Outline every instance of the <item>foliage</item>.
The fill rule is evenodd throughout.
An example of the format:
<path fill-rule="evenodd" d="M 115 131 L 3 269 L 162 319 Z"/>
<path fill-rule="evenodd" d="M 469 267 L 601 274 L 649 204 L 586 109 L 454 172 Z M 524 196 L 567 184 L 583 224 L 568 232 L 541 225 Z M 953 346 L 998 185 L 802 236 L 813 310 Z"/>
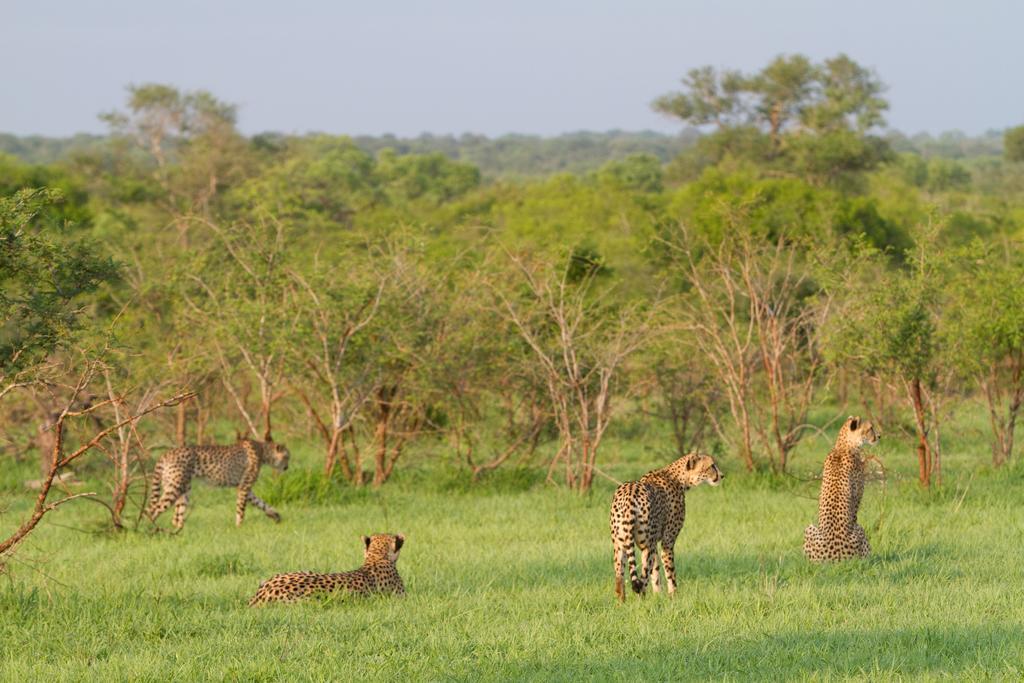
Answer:
<path fill-rule="evenodd" d="M 1024 126 L 1018 126 L 1018 127 L 1007 129 L 1004 134 L 1004 154 L 1007 161 L 1014 162 L 1024 161 Z"/>
<path fill-rule="evenodd" d="M 238 133 L 236 108 L 208 93 L 159 84 L 130 86 L 122 110 L 105 116 L 111 134 L 46 167 L 0 159 L 0 193 L 10 207 L 23 187 L 56 187 L 64 201 L 42 200 L 26 224 L 54 260 L 91 257 L 93 265 L 62 270 L 37 263 L 13 279 L 55 294 L 54 273 L 83 279 L 28 317 L 7 322 L 5 334 L 39 334 L 38 360 L 65 354 L 74 333 L 100 338 L 114 329 L 103 374 L 82 394 L 89 401 L 116 393 L 133 406 L 164 392 L 193 389 L 197 396 L 152 420 L 151 444 L 223 440 L 249 431 L 301 444 L 319 440 L 325 476 L 356 488 L 400 478 L 410 452 L 427 452 L 467 480 L 486 481 L 501 467 L 561 463 L 566 443 L 590 448 L 568 480 L 582 483 L 606 434 L 640 434 L 666 418 L 673 424 L 673 449 L 704 447 L 781 469 L 813 428 L 813 405 L 829 400 L 882 405 L 887 423 L 906 419 L 891 400 L 920 380 L 922 413 L 930 422 L 989 394 L 965 344 L 988 336 L 981 301 L 1007 301 L 1010 275 L 985 279 L 964 259 L 931 257 L 922 276 L 915 225 L 941 215 L 927 252 L 1007 254 L 1022 236 L 1024 172 L 992 154 L 993 136 L 878 136 L 886 106 L 879 78 L 844 55 L 818 61 L 784 54 L 752 73 L 704 68 L 690 72 L 681 91 L 660 99 L 657 108 L 688 121 L 682 135 L 579 133 L 548 139 L 421 136 L 416 139 Z M 68 379 L 56 363 L 45 390 L 6 404 L 10 453 L 52 451 L 44 442 Z M 720 330 L 726 312 L 750 333 L 741 410 L 694 325 Z M 976 353 L 1000 379 L 994 433 L 1009 433 L 1008 359 Z M 118 435 L 115 488 L 123 499 L 124 463 L 142 467 L 150 457 Z M 583 360 L 569 376 L 544 364 L 569 351 Z M 858 328 L 860 348 L 840 342 L 845 324 Z M 570 411 L 555 386 L 580 388 Z M 935 425 L 923 425 L 935 454 L 943 445 Z M 693 307 L 702 287 L 708 297 L 702 309 Z M 605 352 L 629 347 L 613 364 Z"/>
<path fill-rule="evenodd" d="M 42 361 L 52 352 L 67 345 L 82 321 L 81 303 L 84 296 L 117 277 L 118 266 L 85 239 L 60 239 L 66 225 L 40 224 L 46 210 L 62 199 L 59 191 L 43 189 L 23 189 L 0 199 L 0 397 L 9 390 L 8 381 L 25 381 L 23 374 Z"/>
<path fill-rule="evenodd" d="M 935 435 L 941 415 L 940 404 L 957 370 L 955 359 L 960 338 L 951 332 L 942 313 L 945 309 L 949 269 L 937 244 L 938 225 L 926 225 L 918 229 L 914 246 L 905 255 L 906 267 L 891 268 L 877 258 L 877 253 L 863 248 L 855 254 L 862 267 L 848 278 L 835 281 L 843 290 L 841 309 L 832 317 L 829 347 L 833 358 L 840 363 L 849 363 L 861 373 L 897 383 L 905 393 L 915 416 L 920 483 L 925 486 L 931 485 L 933 473 L 941 472 L 941 451 Z"/>
<path fill-rule="evenodd" d="M 890 154 L 885 140 L 868 133 L 884 123 L 882 113 L 889 105 L 880 95 L 883 87 L 874 74 L 842 54 L 818 64 L 799 54 L 778 57 L 757 73 L 746 75 L 736 71 L 718 72 L 711 67 L 694 68 L 683 81 L 684 90 L 659 97 L 652 105 L 655 110 L 697 126 L 715 124 L 718 130 L 709 136 L 713 142 L 698 149 L 698 153 L 716 163 L 731 155 L 798 173 L 810 182 L 821 185 L 850 184 L 862 172 L 876 167 Z"/>
<path fill-rule="evenodd" d="M 1010 256 L 977 245 L 967 254 L 969 266 L 954 280 L 950 287 L 953 306 L 949 318 L 949 324 L 961 342 L 954 347 L 958 351 L 957 365 L 980 386 L 987 402 L 992 433 L 992 453 L 994 466 L 1003 465 L 1013 457 L 1017 416 L 1024 401 L 1024 289 L 1020 286 L 1024 279 L 1024 265 L 1017 254 Z"/>

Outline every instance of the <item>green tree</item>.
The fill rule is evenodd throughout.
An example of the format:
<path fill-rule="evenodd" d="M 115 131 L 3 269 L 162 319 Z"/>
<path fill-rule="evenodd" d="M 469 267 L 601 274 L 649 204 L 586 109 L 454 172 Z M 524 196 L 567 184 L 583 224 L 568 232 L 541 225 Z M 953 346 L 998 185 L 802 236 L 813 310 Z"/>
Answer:
<path fill-rule="evenodd" d="M 987 403 L 992 433 L 992 449 L 993 465 L 998 467 L 1013 457 L 1016 424 L 1024 398 L 1024 286 L 1024 264 L 1018 256 L 1008 257 L 990 249 L 982 249 L 982 254 L 974 254 L 964 260 L 969 266 L 954 280 L 951 292 L 954 298 L 948 314 L 951 328 L 963 339 L 958 360 L 967 373 L 977 381 Z"/>
<path fill-rule="evenodd" d="M 946 282 L 951 267 L 937 247 L 939 226 L 931 225 L 919 229 L 914 246 L 905 255 L 905 267 L 892 268 L 872 250 L 860 251 L 853 256 L 861 266 L 856 280 L 836 279 L 832 284 L 841 303 L 831 318 L 827 347 L 834 360 L 854 366 L 861 374 L 896 384 L 905 394 L 913 415 L 916 432 L 916 450 L 920 484 L 928 488 L 936 475 L 941 480 L 941 451 L 937 433 L 941 415 L 940 406 L 945 386 L 955 371 L 955 337 L 945 335 L 944 319 Z"/>
<path fill-rule="evenodd" d="M 746 113 L 744 105 L 743 94 L 749 87 L 747 79 L 738 71 L 726 71 L 719 73 L 714 67 L 705 66 L 690 70 L 682 80 L 685 91 L 670 93 L 659 97 L 651 104 L 654 110 L 664 114 L 678 118 L 695 126 L 714 124 L 721 128 L 735 125 L 743 120 Z"/>
<path fill-rule="evenodd" d="M 780 55 L 749 81 L 748 87 L 758 98 L 756 109 L 759 115 L 767 122 L 773 150 L 777 150 L 781 143 L 780 136 L 784 127 L 793 120 L 799 119 L 811 96 L 815 85 L 816 71 L 810 60 L 806 56 L 797 54 L 790 56 Z"/>
<path fill-rule="evenodd" d="M 617 306 L 609 301 L 607 294 L 595 291 L 599 284 L 596 271 L 591 270 L 578 281 L 571 280 L 568 253 L 559 260 L 508 254 L 509 269 L 497 268 L 489 283 L 497 308 L 530 351 L 529 366 L 537 384 L 547 387 L 549 409 L 559 436 L 559 448 L 548 464 L 548 480 L 561 468 L 567 486 L 582 493 L 590 491 L 596 471 L 596 463 L 603 438 L 616 412 L 616 402 L 629 395 L 632 387 L 625 379 L 625 363 L 651 339 L 655 332 L 650 315 L 637 305 Z"/>
<path fill-rule="evenodd" d="M 1012 162 L 1020 162 L 1024 161 L 1024 126 L 1019 126 L 1013 128 L 1007 129 L 1004 134 L 1004 155 L 1006 160 Z"/>
<path fill-rule="evenodd" d="M 881 95 L 884 87 L 874 74 L 845 55 L 841 54 L 816 65 L 803 55 L 779 56 L 758 73 L 751 75 L 730 71 L 720 75 L 711 66 L 693 70 L 684 81 L 686 91 L 668 94 L 654 101 L 653 109 L 697 126 L 715 123 L 719 129 L 708 137 L 713 141 L 695 152 L 719 161 L 723 152 L 739 154 L 768 168 L 775 167 L 796 171 L 815 184 L 838 184 L 876 166 L 888 157 L 888 142 L 870 133 L 884 123 L 882 113 L 889 105 Z M 758 139 L 752 128 L 767 138 L 767 152 Z"/>
<path fill-rule="evenodd" d="M 176 229 L 180 245 L 187 248 L 189 232 L 195 217 L 210 218 L 214 200 L 226 189 L 236 184 L 249 174 L 250 146 L 236 130 L 237 111 L 235 106 L 220 101 L 206 91 L 184 92 L 165 84 L 145 84 L 128 86 L 127 111 L 102 114 L 101 119 L 108 123 L 114 136 L 128 139 L 149 155 L 150 165 L 136 169 L 154 187 L 152 192 Z"/>
<path fill-rule="evenodd" d="M 41 225 L 39 219 L 62 199 L 58 192 L 44 188 L 19 190 L 10 196 L 0 198 L 0 397 L 31 382 L 51 354 L 70 345 L 83 322 L 88 320 L 82 309 L 86 295 L 118 277 L 118 265 L 87 241 L 65 239 L 66 226 Z"/>

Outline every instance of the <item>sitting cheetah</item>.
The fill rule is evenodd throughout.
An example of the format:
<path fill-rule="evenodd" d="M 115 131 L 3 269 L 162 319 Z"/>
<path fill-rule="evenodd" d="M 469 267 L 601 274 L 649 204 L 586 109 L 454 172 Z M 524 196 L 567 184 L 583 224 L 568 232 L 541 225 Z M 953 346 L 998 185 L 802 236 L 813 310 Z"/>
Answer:
<path fill-rule="evenodd" d="M 302 572 L 278 574 L 261 583 L 255 595 L 249 602 L 249 607 L 274 601 L 291 602 L 314 595 L 325 595 L 338 591 L 364 596 L 376 593 L 391 593 L 404 596 L 404 586 L 395 566 L 405 539 L 403 535 L 377 534 L 362 537 L 365 546 L 363 566 L 350 572 L 321 574 L 309 572 Z"/>
<path fill-rule="evenodd" d="M 279 513 L 251 492 L 263 463 L 280 470 L 287 470 L 290 454 L 285 445 L 249 440 L 242 440 L 231 446 L 186 446 L 173 449 L 161 457 L 154 470 L 146 514 L 152 522 L 173 503 L 175 507 L 173 525 L 179 531 L 183 526 L 192 479 L 199 476 L 217 486 L 237 486 L 236 525 L 242 525 L 247 503 L 251 502 L 278 523 L 281 519 Z"/>
<path fill-rule="evenodd" d="M 655 565 L 658 544 L 661 544 L 661 560 L 670 596 L 675 592 L 674 544 L 685 520 L 685 491 L 706 481 L 713 486 L 720 484 L 723 477 L 712 457 L 693 453 L 681 458 L 664 468 L 647 473 L 638 481 L 625 483 L 618 487 L 613 498 L 610 519 L 616 581 L 615 590 L 619 601 L 625 601 L 623 565 L 627 558 L 633 591 L 642 595 L 653 575 L 653 591 L 660 592 L 658 569 Z M 641 548 L 644 575 L 637 577 L 634 544 Z"/>
<path fill-rule="evenodd" d="M 819 503 L 818 524 L 807 527 L 804 534 L 804 552 L 808 559 L 815 562 L 844 560 L 856 557 L 867 557 L 870 553 L 870 546 L 863 529 L 857 522 L 857 515 L 864 488 L 865 461 L 860 452 L 864 444 L 875 444 L 880 437 L 870 421 L 861 421 L 859 417 L 850 417 L 841 428 L 834 447 L 825 459 Z"/>

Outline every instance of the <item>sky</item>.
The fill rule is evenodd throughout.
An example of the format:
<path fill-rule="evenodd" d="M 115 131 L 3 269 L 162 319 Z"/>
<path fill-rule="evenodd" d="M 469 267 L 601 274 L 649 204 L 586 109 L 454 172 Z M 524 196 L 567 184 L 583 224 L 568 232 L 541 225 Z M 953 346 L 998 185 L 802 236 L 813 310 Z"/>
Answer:
<path fill-rule="evenodd" d="M 681 124 L 650 111 L 651 100 L 675 88 L 687 70 L 705 64 L 754 72 L 780 53 L 803 53 L 818 61 L 842 52 L 876 71 L 888 88 L 888 126 L 908 133 L 957 129 L 973 134 L 1024 123 L 1024 0 L 865 0 L 677 0 L 577 0 L 420 0 L 292 0 L 273 2 L 258 0 L 0 0 L 0 132 L 57 136 L 106 130 L 97 115 L 124 105 L 126 85 L 161 81 L 187 90 L 202 89 L 239 106 L 239 127 L 245 132 L 417 135 L 421 133 L 552 134 L 581 130 L 680 130 Z"/>

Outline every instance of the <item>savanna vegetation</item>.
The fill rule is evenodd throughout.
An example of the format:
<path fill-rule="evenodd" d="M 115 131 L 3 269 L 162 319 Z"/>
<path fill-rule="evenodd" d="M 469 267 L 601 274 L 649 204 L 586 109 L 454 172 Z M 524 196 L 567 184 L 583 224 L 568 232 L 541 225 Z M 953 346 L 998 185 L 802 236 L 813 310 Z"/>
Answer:
<path fill-rule="evenodd" d="M 1021 465 L 1017 422 L 1024 396 L 1024 135 L 908 137 L 885 129 L 886 92 L 878 76 L 844 55 L 819 62 L 789 54 L 752 73 L 697 68 L 651 106 L 680 122 L 681 135 L 581 134 L 553 139 L 241 135 L 235 107 L 211 95 L 160 84 L 131 85 L 120 108 L 102 115 L 110 134 L 65 141 L 4 138 L 0 167 L 0 669 L 7 678 L 477 679 L 844 677 L 1021 677 Z M 721 489 L 694 491 L 678 552 L 679 595 L 614 605 L 606 510 L 614 485 L 695 449 L 711 453 L 730 476 Z M 296 456 L 287 474 L 264 474 L 255 491 L 285 517 L 280 527 L 256 516 L 235 529 L 229 492 L 198 487 L 186 531 L 174 537 L 139 521 L 154 458 L 178 443 L 229 443 L 242 436 L 285 442 Z M 802 528 L 813 520 L 821 460 L 847 414 L 869 416 L 883 432 L 861 518 L 877 555 L 839 567 L 810 567 L 800 554 Z M 243 606 L 262 577 L 284 570 L 355 568 L 361 533 L 401 530 L 409 538 L 399 566 L 410 595 L 405 599 L 250 610 Z"/>

